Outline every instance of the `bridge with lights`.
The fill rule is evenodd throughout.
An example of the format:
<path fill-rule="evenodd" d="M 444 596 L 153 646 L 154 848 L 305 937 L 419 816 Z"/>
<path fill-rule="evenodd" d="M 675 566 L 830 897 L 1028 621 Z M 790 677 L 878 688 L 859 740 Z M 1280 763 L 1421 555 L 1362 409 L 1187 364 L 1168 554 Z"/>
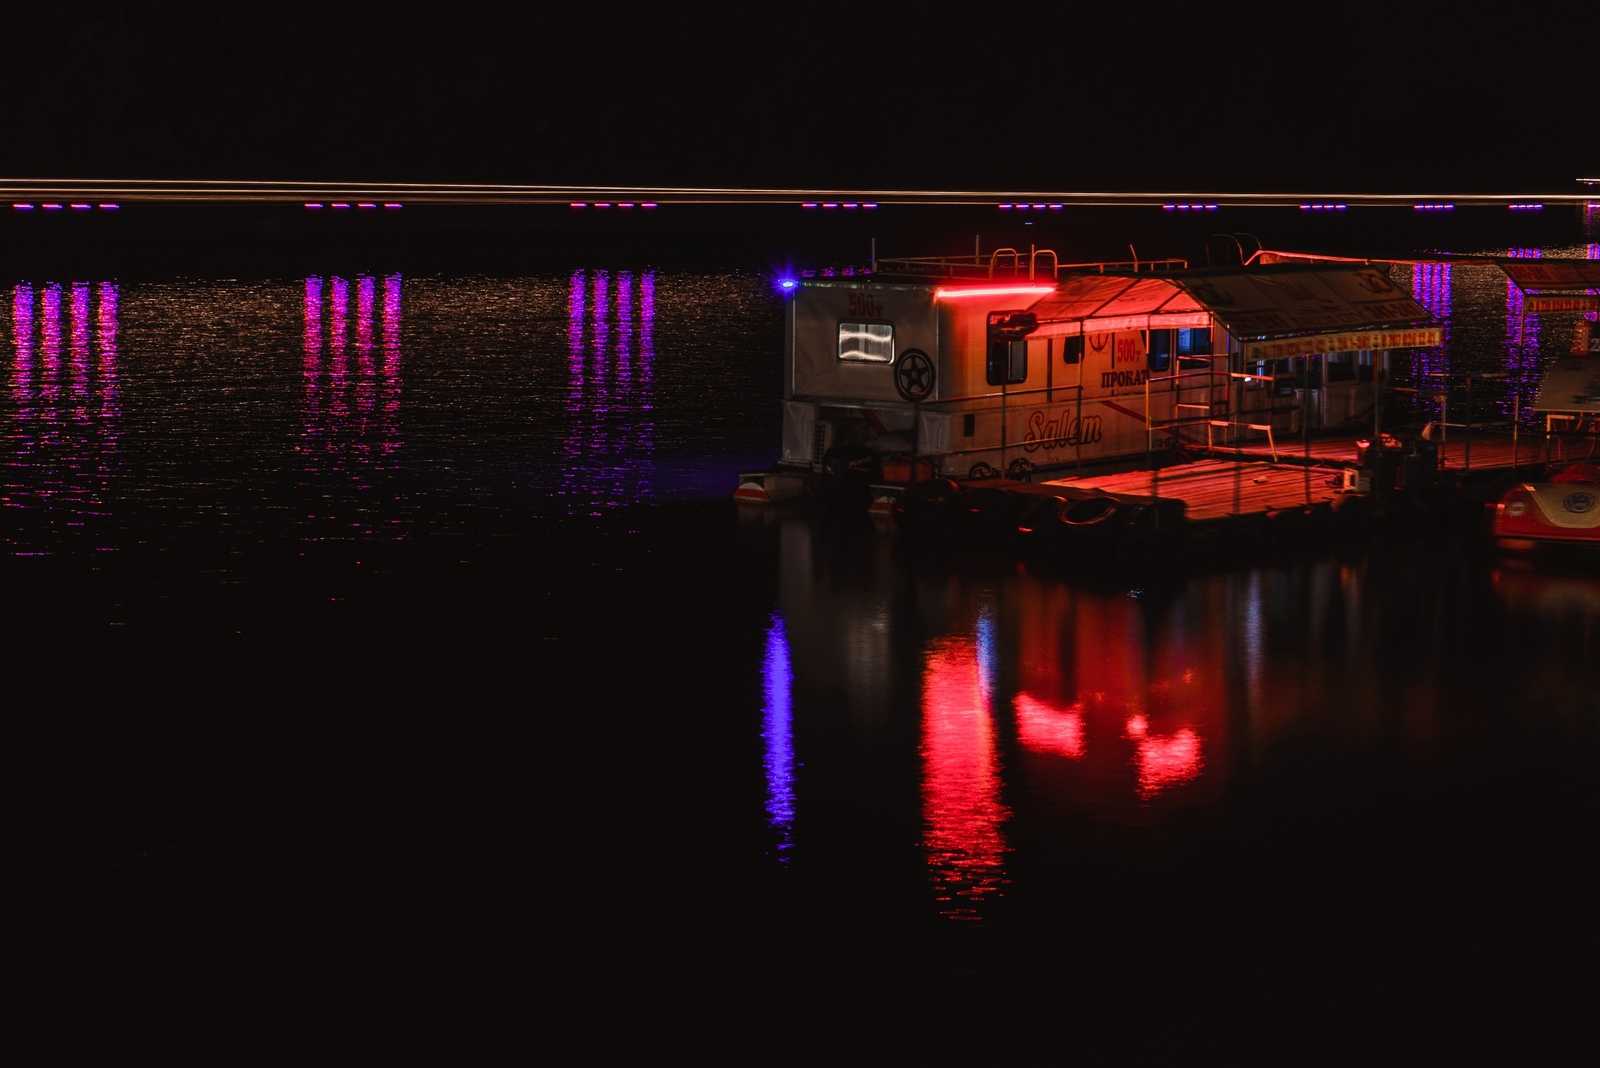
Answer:
<path fill-rule="evenodd" d="M 887 205 L 993 207 L 1008 211 L 1062 211 L 1075 207 L 1153 207 L 1175 212 L 1208 212 L 1230 207 L 1282 207 L 1314 212 L 1340 212 L 1361 208 L 1400 208 L 1423 212 L 1446 212 L 1468 207 L 1537 212 L 1552 207 L 1593 205 L 1600 196 L 1600 178 L 1579 178 L 1583 190 L 1565 193 L 1367 193 L 1173 192 L 787 189 L 459 184 L 173 180 L 169 181 L 0 179 L 0 201 L 18 212 L 117 210 L 123 203 L 232 204 L 278 203 L 301 204 L 308 210 L 393 211 L 410 204 L 473 205 L 564 205 L 576 210 L 649 210 L 668 205 L 793 206 L 810 210 L 870 211 Z"/>

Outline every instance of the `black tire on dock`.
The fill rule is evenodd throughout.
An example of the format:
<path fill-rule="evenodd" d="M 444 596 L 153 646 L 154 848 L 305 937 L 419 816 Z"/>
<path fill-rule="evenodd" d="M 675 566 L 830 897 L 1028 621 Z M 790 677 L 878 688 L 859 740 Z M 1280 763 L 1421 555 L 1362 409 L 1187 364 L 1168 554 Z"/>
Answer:
<path fill-rule="evenodd" d="M 1065 526 L 1079 530 L 1106 529 L 1114 526 L 1121 510 L 1120 503 L 1114 498 L 1107 496 L 1063 500 L 1058 510 L 1058 517 Z"/>

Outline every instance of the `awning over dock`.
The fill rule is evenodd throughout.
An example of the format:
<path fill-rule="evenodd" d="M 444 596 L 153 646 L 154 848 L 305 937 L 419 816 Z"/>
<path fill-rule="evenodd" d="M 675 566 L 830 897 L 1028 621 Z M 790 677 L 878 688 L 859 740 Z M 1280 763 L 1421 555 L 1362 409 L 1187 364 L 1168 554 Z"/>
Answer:
<path fill-rule="evenodd" d="M 1500 258 L 1494 261 L 1523 296 L 1523 312 L 1600 312 L 1600 260 Z"/>
<path fill-rule="evenodd" d="M 1030 308 L 1041 324 L 1033 336 L 1066 336 L 1119 330 L 1209 326 L 1214 320 L 1242 344 L 1248 359 L 1270 359 L 1314 353 L 1424 347 L 1443 344 L 1442 327 L 1411 295 L 1391 282 L 1384 268 L 1363 264 L 1277 264 L 1220 271 L 1214 269 L 1150 273 L 1097 273 L 1066 277 Z"/>

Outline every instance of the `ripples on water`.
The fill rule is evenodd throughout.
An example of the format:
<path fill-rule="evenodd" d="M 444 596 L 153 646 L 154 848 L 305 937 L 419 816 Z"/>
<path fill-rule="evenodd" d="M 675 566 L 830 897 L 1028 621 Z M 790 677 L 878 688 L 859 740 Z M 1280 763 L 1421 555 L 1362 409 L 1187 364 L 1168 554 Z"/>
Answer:
<path fill-rule="evenodd" d="M 1462 960 L 1454 923 L 1504 949 L 1491 873 L 1515 868 L 1513 905 L 1588 946 L 1594 927 L 1571 911 L 1598 808 L 1591 783 L 1600 715 L 1590 682 L 1600 604 L 1594 573 L 1510 566 L 1453 535 L 1211 573 L 1057 574 L 1003 562 L 924 559 L 860 516 L 735 515 L 728 499 L 738 470 L 767 464 L 777 449 L 781 303 L 765 277 L 584 269 L 539 279 L 320 274 L 280 281 L 22 280 L 4 317 L 8 630 L 14 648 L 44 670 L 12 679 L 35 712 L 59 704 L 36 777 L 72 799 L 28 839 L 48 882 L 115 865 L 145 889 L 114 888 L 182 929 L 191 950 L 199 929 L 155 901 L 194 870 L 129 860 L 168 848 L 202 871 L 264 855 L 336 874 L 337 935 L 318 918 L 319 890 L 280 872 L 265 881 L 294 901 L 296 947 L 371 952 L 381 926 L 435 899 L 482 914 L 473 936 L 529 952 L 546 924 L 581 916 L 601 957 L 629 960 L 666 982 L 676 953 L 788 983 L 829 954 L 881 955 L 854 983 L 1000 968 L 1029 957 L 973 957 L 932 930 L 1017 932 L 1126 978 L 1184 948 L 1216 962 L 1245 947 L 1285 966 L 1296 944 L 1327 964 L 1337 937 L 1421 938 L 1437 959 Z M 1538 366 L 1566 349 L 1577 315 L 1527 316 L 1493 267 L 1420 265 L 1395 271 L 1448 326 L 1444 351 L 1416 353 L 1415 417 L 1447 421 L 1466 404 L 1465 375 L 1506 374 L 1474 389 L 1478 412 L 1528 422 Z M 418 923 L 427 963 L 485 968 L 491 985 L 526 981 L 507 955 L 453 944 L 437 920 Z M 245 876 L 195 906 L 209 923 L 263 901 Z M 150 947 L 110 920 L 99 931 L 132 981 Z M 53 692 L 49 683 L 95 664 L 93 685 Z M 1542 254 L 1600 258 L 1592 243 Z M 370 983 L 366 964 L 337 973 Z"/>
<path fill-rule="evenodd" d="M 9 358 L 8 507 L 55 512 L 70 527 L 115 518 L 118 507 L 159 506 L 143 518 L 253 528 L 263 537 L 415 536 L 464 508 L 581 514 L 647 502 L 723 496 L 730 469 L 769 460 L 766 431 L 777 426 L 779 304 L 766 279 L 579 270 L 567 278 L 502 280 L 316 276 L 285 283 L 209 282 L 121 285 L 115 282 L 25 282 L 11 287 L 5 344 Z"/>

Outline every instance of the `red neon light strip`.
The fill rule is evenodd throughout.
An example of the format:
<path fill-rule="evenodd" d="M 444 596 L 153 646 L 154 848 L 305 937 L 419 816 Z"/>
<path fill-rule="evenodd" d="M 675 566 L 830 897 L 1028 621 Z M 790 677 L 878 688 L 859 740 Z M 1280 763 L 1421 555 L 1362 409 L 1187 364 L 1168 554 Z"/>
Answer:
<path fill-rule="evenodd" d="M 936 299 L 958 299 L 977 296 L 1030 295 L 1038 296 L 1053 292 L 1055 287 L 1032 285 L 1030 286 L 1007 286 L 964 288 L 954 288 L 942 287 L 936 290 L 935 295 Z"/>

